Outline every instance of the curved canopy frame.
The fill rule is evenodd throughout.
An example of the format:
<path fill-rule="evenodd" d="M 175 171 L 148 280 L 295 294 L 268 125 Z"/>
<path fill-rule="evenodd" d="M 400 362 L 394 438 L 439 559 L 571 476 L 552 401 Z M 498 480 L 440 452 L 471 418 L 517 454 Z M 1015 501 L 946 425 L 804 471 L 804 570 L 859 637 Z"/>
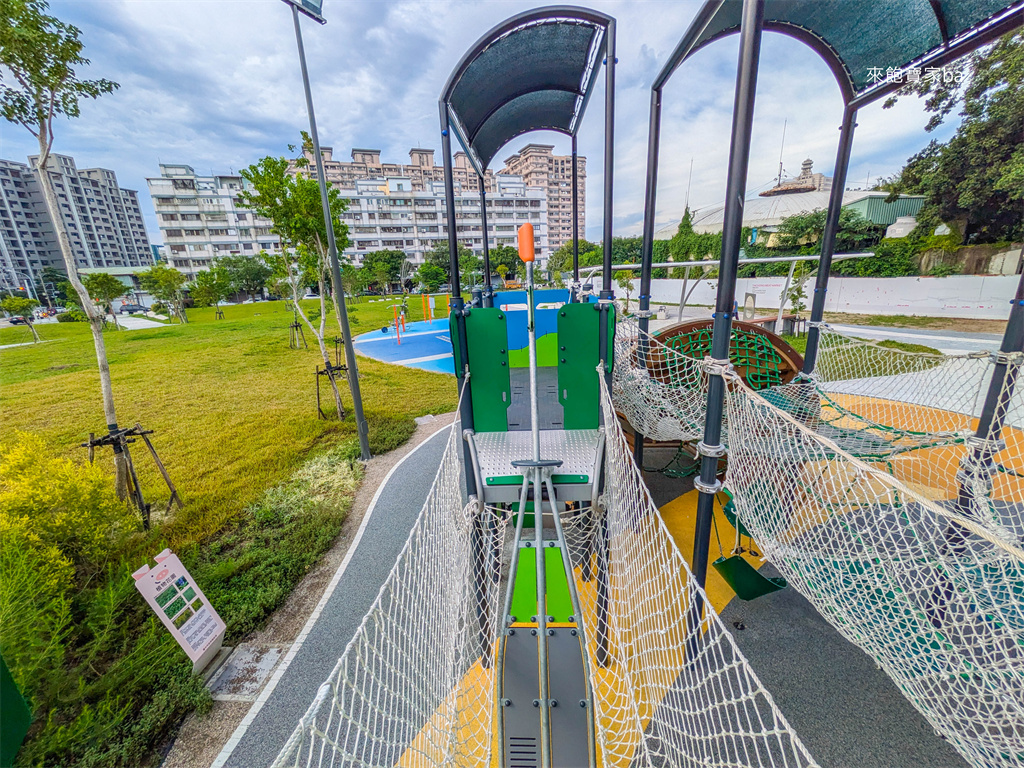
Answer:
<path fill-rule="evenodd" d="M 886 75 L 941 67 L 1024 24 L 1024 0 L 707 0 L 652 85 L 640 295 L 640 327 L 648 329 L 662 92 L 669 78 L 693 53 L 721 38 L 739 32 L 740 40 L 719 274 L 711 357 L 727 366 L 728 361 L 753 114 L 762 33 L 765 29 L 780 32 L 805 42 L 822 57 L 837 79 L 845 106 L 812 306 L 803 376 L 813 375 L 831 264 L 858 109 L 901 88 L 903 78 Z M 701 465 L 693 563 L 693 572 L 703 586 L 706 575 L 715 494 L 721 485 L 716 476 L 719 457 L 725 381 L 720 374 L 710 377 L 703 442 L 698 445 Z M 983 446 L 1002 429 L 997 416 L 1001 400 L 1009 396 L 1002 388 L 1004 377 L 994 375 L 976 434 Z M 1002 346 L 1003 351 L 1019 351 L 1024 343 L 1024 279 L 1022 275 Z M 643 435 L 634 440 L 637 463 L 642 464 Z M 972 460 L 981 465 L 987 458 L 979 453 Z"/>
<path fill-rule="evenodd" d="M 587 9 L 569 6 L 551 6 L 521 13 L 501 23 L 482 36 L 460 61 L 450 77 L 441 96 L 442 107 L 477 173 L 482 176 L 498 151 L 513 138 L 533 130 L 551 130 L 575 136 L 595 82 L 614 20 L 607 15 Z"/>

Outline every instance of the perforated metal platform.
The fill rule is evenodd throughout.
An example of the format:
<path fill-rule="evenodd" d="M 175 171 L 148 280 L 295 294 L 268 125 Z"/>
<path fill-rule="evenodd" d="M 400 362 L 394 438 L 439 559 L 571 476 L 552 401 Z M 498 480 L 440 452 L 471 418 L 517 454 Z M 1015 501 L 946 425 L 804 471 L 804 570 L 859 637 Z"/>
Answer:
<path fill-rule="evenodd" d="M 589 499 L 600 438 L 600 429 L 585 430 L 540 430 L 541 459 L 562 459 L 562 465 L 554 469 L 553 481 L 558 499 L 567 501 Z M 531 432 L 526 431 L 478 433 L 474 438 L 483 476 L 485 501 L 514 501 L 518 496 L 522 480 L 522 471 L 512 466 L 511 461 L 532 458 Z"/>

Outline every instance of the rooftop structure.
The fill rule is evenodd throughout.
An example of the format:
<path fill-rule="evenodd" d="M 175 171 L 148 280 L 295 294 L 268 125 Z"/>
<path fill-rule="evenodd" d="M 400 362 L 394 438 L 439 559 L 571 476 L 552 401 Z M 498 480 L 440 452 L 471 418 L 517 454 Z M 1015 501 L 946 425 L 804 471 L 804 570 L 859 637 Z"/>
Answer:
<path fill-rule="evenodd" d="M 501 173 L 521 176 L 527 186 L 541 188 L 546 192 L 548 208 L 548 230 L 551 249 L 555 250 L 567 242 L 571 242 L 573 237 L 571 188 L 572 178 L 572 155 L 553 155 L 553 145 L 528 144 L 515 154 L 505 159 Z M 585 232 L 586 224 L 586 157 L 577 156 L 578 232 Z"/>

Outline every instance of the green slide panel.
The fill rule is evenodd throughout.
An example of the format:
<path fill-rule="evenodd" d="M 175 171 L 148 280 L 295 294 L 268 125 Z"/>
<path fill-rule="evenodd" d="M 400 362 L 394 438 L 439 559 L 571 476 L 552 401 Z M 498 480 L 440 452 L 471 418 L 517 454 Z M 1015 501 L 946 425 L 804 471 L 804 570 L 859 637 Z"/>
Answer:
<path fill-rule="evenodd" d="M 559 400 L 563 407 L 563 423 L 565 429 L 596 429 L 599 425 L 599 384 L 596 371 L 599 361 L 599 326 L 602 313 L 598 311 L 596 304 L 569 303 L 560 308 L 557 320 L 559 352 L 558 371 Z"/>
<path fill-rule="evenodd" d="M 449 314 L 449 336 L 453 347 L 454 369 L 457 376 L 461 376 L 463 369 L 463 351 L 460 346 L 457 325 L 457 319 L 454 310 Z"/>
<path fill-rule="evenodd" d="M 505 312 L 498 308 L 474 308 L 466 318 L 466 328 L 474 429 L 478 432 L 507 432 L 508 424 L 506 412 L 511 403 L 511 390 L 507 343 L 507 322 Z"/>
<path fill-rule="evenodd" d="M 548 613 L 554 622 L 569 622 L 573 612 L 571 598 L 560 549 L 556 547 L 545 547 L 546 604 Z M 529 622 L 536 614 L 537 607 L 536 594 L 536 549 L 532 547 L 521 547 L 513 591 L 511 614 L 516 617 L 516 622 Z"/>
<path fill-rule="evenodd" d="M 29 729 L 31 722 L 31 714 L 29 708 L 17 687 L 5 663 L 0 656 L 0 761 L 0 766 L 12 766 L 15 757 Z"/>

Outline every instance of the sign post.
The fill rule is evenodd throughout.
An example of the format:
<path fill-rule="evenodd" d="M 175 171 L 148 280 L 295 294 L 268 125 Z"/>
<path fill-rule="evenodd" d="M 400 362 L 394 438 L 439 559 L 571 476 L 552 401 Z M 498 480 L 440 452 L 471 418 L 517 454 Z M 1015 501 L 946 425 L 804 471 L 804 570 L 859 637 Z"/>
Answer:
<path fill-rule="evenodd" d="M 200 673 L 220 650 L 225 632 L 226 626 L 177 556 L 166 548 L 154 558 L 157 564 L 153 569 L 147 564 L 132 574 L 137 588 L 193 662 L 193 673 Z"/>

